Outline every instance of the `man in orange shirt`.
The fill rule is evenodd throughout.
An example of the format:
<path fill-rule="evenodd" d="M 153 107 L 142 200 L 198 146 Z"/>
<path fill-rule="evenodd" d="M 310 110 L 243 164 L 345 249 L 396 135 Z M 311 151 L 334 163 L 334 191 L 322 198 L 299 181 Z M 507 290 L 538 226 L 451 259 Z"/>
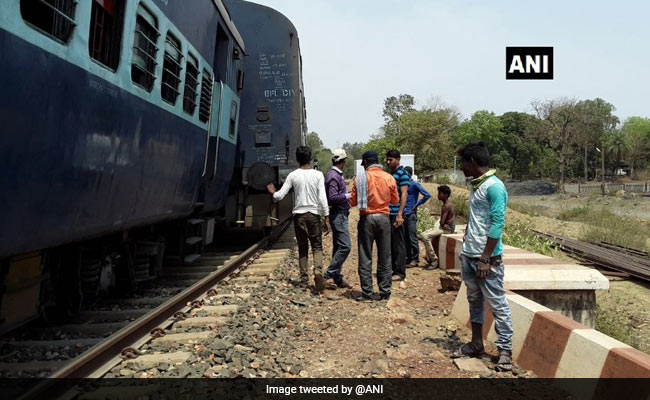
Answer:
<path fill-rule="evenodd" d="M 350 201 L 351 206 L 358 206 L 360 213 L 360 220 L 358 224 L 358 247 L 359 259 L 358 270 L 362 292 L 362 300 L 375 300 L 372 279 L 372 244 L 376 241 L 378 258 L 377 265 L 377 281 L 381 300 L 388 300 L 391 294 L 392 276 L 391 249 L 391 227 L 389 215 L 389 203 L 395 204 L 399 202 L 395 179 L 389 174 L 383 171 L 376 152 L 368 151 L 362 155 L 362 164 L 364 169 L 354 180 Z"/>

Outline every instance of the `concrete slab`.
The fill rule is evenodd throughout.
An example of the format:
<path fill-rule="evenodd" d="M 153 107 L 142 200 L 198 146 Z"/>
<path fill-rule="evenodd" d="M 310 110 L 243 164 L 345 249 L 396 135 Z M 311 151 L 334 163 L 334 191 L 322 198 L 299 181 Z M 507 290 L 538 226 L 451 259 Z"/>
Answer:
<path fill-rule="evenodd" d="M 260 268 L 251 266 L 246 269 L 247 270 L 242 271 L 240 275 L 243 276 L 253 276 L 268 275 L 272 273 L 276 268 L 277 267 L 262 267 Z"/>
<path fill-rule="evenodd" d="M 206 313 L 211 316 L 222 316 L 229 315 L 235 313 L 238 309 L 238 305 L 223 305 L 219 306 L 204 306 L 200 308 L 194 309 L 191 312 L 193 315 L 199 313 Z"/>
<path fill-rule="evenodd" d="M 244 277 L 239 277 L 232 280 L 232 282 L 240 284 L 249 282 L 252 283 L 261 282 L 259 283 L 268 281 L 268 277 L 266 276 L 248 276 Z"/>
<path fill-rule="evenodd" d="M 134 367 L 138 369 L 147 369 L 155 367 L 162 364 L 177 365 L 185 363 L 190 357 L 192 353 L 186 352 L 172 352 L 174 353 L 154 354 L 147 354 L 139 356 L 136 358 L 123 361 L 120 366 L 126 368 Z"/>
<path fill-rule="evenodd" d="M 206 331 L 204 332 L 198 332 L 184 333 L 170 334 L 157 338 L 155 338 L 152 342 L 153 345 L 172 345 L 177 344 L 179 345 L 196 343 L 200 341 L 208 340 L 216 336 L 216 333 L 212 331 Z"/>
<path fill-rule="evenodd" d="M 597 270 L 570 264 L 564 264 L 532 268 L 528 266 L 515 266 L 505 263 L 505 271 L 504 284 L 506 288 L 514 291 L 519 290 L 607 290 L 609 287 L 609 280 Z"/>
<path fill-rule="evenodd" d="M 213 296 L 218 299 L 229 299 L 236 298 L 245 299 L 243 300 L 250 298 L 251 294 L 249 293 L 241 293 L 233 294 L 235 293 L 230 293 L 228 294 L 218 294 L 217 296 Z"/>
<path fill-rule="evenodd" d="M 248 267 L 261 267 L 276 268 L 278 267 L 280 263 L 279 262 L 275 262 L 259 261 L 256 260 L 256 262 L 254 262 Z"/>
<path fill-rule="evenodd" d="M 224 324 L 228 321 L 228 317 L 212 317 L 195 317 L 189 318 L 185 320 L 174 323 L 174 328 L 202 327 L 206 327 L 219 326 Z"/>

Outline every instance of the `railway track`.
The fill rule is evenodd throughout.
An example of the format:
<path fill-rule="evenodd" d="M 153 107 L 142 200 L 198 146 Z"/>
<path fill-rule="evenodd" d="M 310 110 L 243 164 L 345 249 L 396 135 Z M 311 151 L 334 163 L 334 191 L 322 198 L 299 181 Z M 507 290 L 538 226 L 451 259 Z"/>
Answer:
<path fill-rule="evenodd" d="M 550 241 L 554 246 L 585 263 L 603 268 L 615 270 L 620 273 L 635 277 L 646 281 L 650 281 L 650 259 L 647 254 L 641 251 L 615 245 L 605 242 L 597 244 L 593 244 L 557 235 L 554 235 L 532 230 L 540 238 Z"/>
<path fill-rule="evenodd" d="M 282 235 L 286 229 L 286 224 L 241 253 L 209 254 L 197 266 L 167 269 L 164 280 L 175 285 L 164 289 L 173 297 L 166 297 L 157 292 L 150 296 L 124 300 L 117 309 L 92 310 L 83 315 L 96 323 L 53 327 L 63 339 L 42 341 L 29 340 L 12 342 L 12 346 L 27 346 L 33 349 L 68 348 L 69 359 L 47 360 L 48 354 L 38 350 L 31 354 L 45 355 L 45 360 L 4 363 L 0 360 L 0 371 L 56 371 L 51 374 L 30 375 L 60 379 L 47 379 L 23 395 L 23 398 L 40 398 L 46 393 L 48 397 L 58 396 L 70 390 L 76 383 L 75 379 L 124 376 L 112 372 L 126 369 L 130 363 L 174 363 L 174 357 L 183 357 L 178 354 L 171 354 L 171 361 L 164 356 L 143 355 L 139 349 L 143 346 L 162 343 L 186 343 L 213 334 L 213 330 L 237 309 L 237 304 L 250 296 L 250 285 L 267 280 L 268 275 L 282 259 L 286 257 L 293 242 L 293 235 Z M 192 283 L 189 287 L 183 289 L 179 283 Z M 107 332 L 114 332 L 107 337 L 102 338 Z M 207 328 L 207 332 L 198 332 L 203 328 Z M 49 356 L 54 356 L 52 349 Z"/>

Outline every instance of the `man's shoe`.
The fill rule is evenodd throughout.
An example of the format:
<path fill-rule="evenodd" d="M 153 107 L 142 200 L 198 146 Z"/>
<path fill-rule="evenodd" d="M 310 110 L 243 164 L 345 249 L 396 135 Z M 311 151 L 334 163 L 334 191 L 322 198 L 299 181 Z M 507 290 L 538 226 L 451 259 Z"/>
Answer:
<path fill-rule="evenodd" d="M 417 261 L 413 261 L 409 263 L 406 266 L 406 268 L 413 268 L 418 267 L 418 263 Z"/>
<path fill-rule="evenodd" d="M 362 293 L 360 297 L 356 299 L 357 301 L 362 302 L 372 302 L 376 300 L 376 296 L 374 293 L 369 295 L 367 294 Z"/>
<path fill-rule="evenodd" d="M 391 294 L 389 293 L 387 294 L 380 294 L 380 301 L 388 301 L 390 298 Z"/>
<path fill-rule="evenodd" d="M 438 268 L 439 268 L 439 260 L 436 259 L 435 261 L 427 265 L 424 269 L 427 270 L 434 270 Z"/>
<path fill-rule="evenodd" d="M 320 292 L 319 293 L 324 291 L 326 286 L 326 282 L 322 275 L 318 274 L 315 274 L 315 279 L 314 277 L 316 291 Z"/>
<path fill-rule="evenodd" d="M 326 288 L 329 290 L 334 290 L 338 287 L 337 286 L 333 279 L 331 278 L 327 279 L 326 280 Z"/>
<path fill-rule="evenodd" d="M 340 288 L 350 288 L 352 287 L 348 282 L 343 279 L 336 285 Z"/>
<path fill-rule="evenodd" d="M 392 281 L 401 281 L 405 279 L 399 275 L 393 275 L 392 277 Z"/>

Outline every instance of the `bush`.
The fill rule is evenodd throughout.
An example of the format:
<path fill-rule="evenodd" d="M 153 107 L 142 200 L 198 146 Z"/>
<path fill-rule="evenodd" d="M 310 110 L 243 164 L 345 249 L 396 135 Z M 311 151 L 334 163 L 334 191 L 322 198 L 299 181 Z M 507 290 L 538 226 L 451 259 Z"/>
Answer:
<path fill-rule="evenodd" d="M 469 202 L 468 197 L 462 196 L 463 195 L 455 196 L 452 192 L 451 200 L 454 210 L 456 216 L 461 216 L 465 218 L 469 218 Z"/>
<path fill-rule="evenodd" d="M 503 234 L 503 243 L 505 244 L 523 249 L 540 254 L 549 256 L 553 256 L 553 252 L 551 242 L 540 238 L 527 229 L 526 225 L 521 223 L 507 224 L 507 222 Z"/>
<path fill-rule="evenodd" d="M 430 214 L 429 209 L 424 206 L 420 206 L 417 211 L 417 232 L 420 233 L 435 227 L 436 218 Z"/>
<path fill-rule="evenodd" d="M 646 239 L 650 236 L 650 224 L 646 222 L 637 220 L 626 216 L 617 215 L 604 208 L 597 208 L 586 206 L 562 211 L 558 218 L 568 221 L 575 221 L 585 223 L 587 226 L 580 236 L 580 240 L 595 243 L 603 241 L 613 243 L 617 245 L 635 248 L 646 251 L 650 250 Z"/>
<path fill-rule="evenodd" d="M 436 176 L 433 182 L 439 185 L 448 185 L 452 184 L 452 182 L 448 175 L 444 175 L 440 176 Z"/>

